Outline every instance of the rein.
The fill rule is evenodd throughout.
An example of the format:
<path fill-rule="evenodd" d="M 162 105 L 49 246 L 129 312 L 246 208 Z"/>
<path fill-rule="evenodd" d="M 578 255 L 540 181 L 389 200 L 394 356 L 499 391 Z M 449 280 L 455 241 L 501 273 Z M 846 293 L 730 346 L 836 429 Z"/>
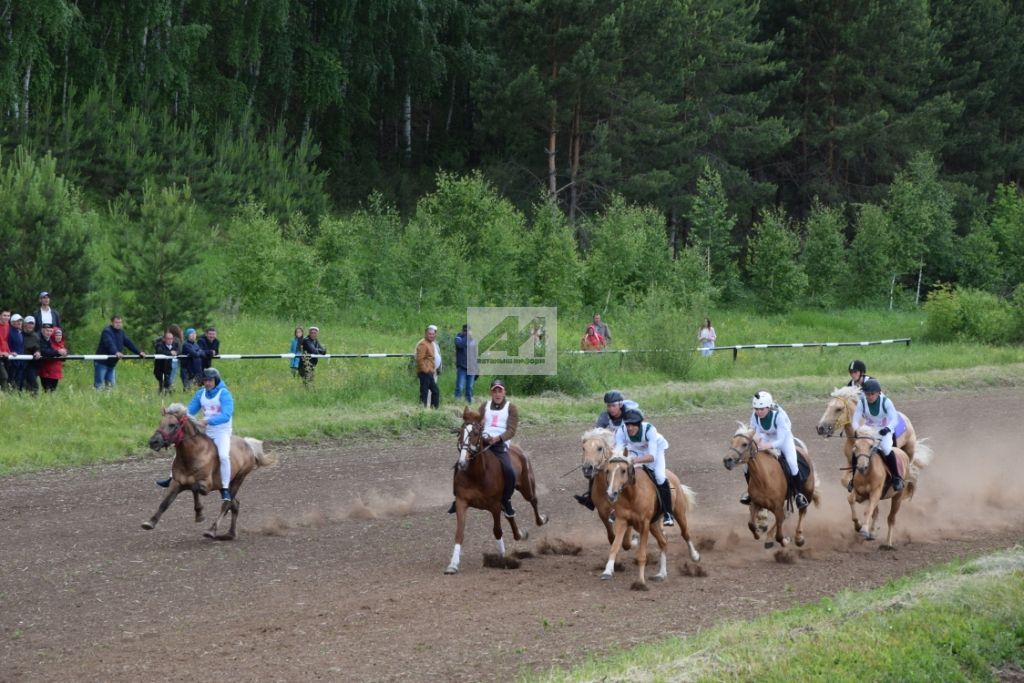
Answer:
<path fill-rule="evenodd" d="M 174 431 L 173 435 L 167 433 L 167 430 L 159 428 L 155 431 L 164 439 L 165 444 L 176 446 L 182 443 L 185 439 L 184 427 L 183 426 L 188 417 L 184 416 L 178 419 L 178 428 Z"/>

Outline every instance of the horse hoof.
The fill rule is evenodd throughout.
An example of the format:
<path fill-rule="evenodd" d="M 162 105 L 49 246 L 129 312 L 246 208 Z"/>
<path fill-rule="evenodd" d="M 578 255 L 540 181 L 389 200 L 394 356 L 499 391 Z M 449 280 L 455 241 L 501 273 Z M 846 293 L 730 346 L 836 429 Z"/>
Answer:
<path fill-rule="evenodd" d="M 638 580 L 631 584 L 630 589 L 636 591 L 648 591 L 649 589 L 646 583 Z"/>
<path fill-rule="evenodd" d="M 458 573 L 459 570 L 457 566 L 453 565 L 449 565 L 444 571 L 444 575 L 452 575 Z"/>
<path fill-rule="evenodd" d="M 200 515 L 195 518 L 195 523 L 201 523 L 205 520 L 205 516 L 201 515 Z"/>
<path fill-rule="evenodd" d="M 522 530 L 519 537 L 515 540 L 527 540 L 529 537 L 529 533 L 527 530 Z"/>
<path fill-rule="evenodd" d="M 143 523 L 142 522 L 141 527 L 146 530 L 150 530 L 154 529 L 156 525 L 151 521 L 147 521 Z"/>
<path fill-rule="evenodd" d="M 806 542 L 804 538 L 798 538 L 795 542 L 798 547 L 802 547 L 805 543 Z"/>
<path fill-rule="evenodd" d="M 667 579 L 667 574 L 656 574 L 651 577 L 652 582 L 653 581 L 663 581 Z"/>
<path fill-rule="evenodd" d="M 891 545 L 887 544 L 883 544 L 879 546 L 879 550 L 884 551 L 895 551 L 895 547 Z"/>
<path fill-rule="evenodd" d="M 538 520 L 538 526 L 542 526 L 548 523 L 549 519 L 549 515 L 541 515 Z"/>
<path fill-rule="evenodd" d="M 775 542 L 773 541 L 766 541 L 764 544 L 765 549 L 770 549 L 774 547 Z"/>
<path fill-rule="evenodd" d="M 603 580 L 609 580 L 611 579 L 613 575 L 609 573 L 603 573 L 600 578 Z"/>
<path fill-rule="evenodd" d="M 207 531 L 203 533 L 203 537 L 210 539 L 216 540 L 217 536 L 214 532 L 211 531 Z"/>
<path fill-rule="evenodd" d="M 690 554 L 691 559 L 695 562 L 699 562 L 700 560 L 700 553 L 695 550 L 693 550 Z"/>

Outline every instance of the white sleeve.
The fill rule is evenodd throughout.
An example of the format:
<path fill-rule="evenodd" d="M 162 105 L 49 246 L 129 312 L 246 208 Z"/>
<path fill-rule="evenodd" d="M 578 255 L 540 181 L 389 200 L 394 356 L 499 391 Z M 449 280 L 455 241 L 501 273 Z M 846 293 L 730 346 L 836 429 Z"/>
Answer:
<path fill-rule="evenodd" d="M 886 413 L 887 422 L 886 424 L 891 430 L 895 430 L 899 417 L 898 412 L 892 402 L 886 396 L 886 404 L 887 408 Z"/>
<path fill-rule="evenodd" d="M 855 408 L 851 424 L 852 428 L 855 430 L 860 426 L 863 420 L 862 403 L 862 399 L 857 399 Z"/>
<path fill-rule="evenodd" d="M 626 446 L 627 442 L 624 431 L 624 424 L 616 428 L 614 436 L 614 446 Z"/>
<path fill-rule="evenodd" d="M 787 414 L 780 409 L 776 422 L 776 440 L 771 444 L 775 448 L 780 448 L 786 444 L 792 438 L 791 427 L 791 422 Z"/>

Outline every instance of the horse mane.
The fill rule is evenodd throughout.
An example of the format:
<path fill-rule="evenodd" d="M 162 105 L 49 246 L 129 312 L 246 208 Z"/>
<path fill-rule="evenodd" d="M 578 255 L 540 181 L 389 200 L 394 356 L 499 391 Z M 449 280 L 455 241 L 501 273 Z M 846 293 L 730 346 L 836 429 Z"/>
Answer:
<path fill-rule="evenodd" d="M 171 404 L 165 409 L 166 413 L 180 419 L 182 416 L 187 416 L 191 425 L 200 433 L 205 434 L 206 430 L 205 426 L 194 417 L 188 414 L 188 409 L 184 404 L 176 402 Z"/>
<path fill-rule="evenodd" d="M 870 426 L 862 425 L 855 430 L 855 438 L 863 438 L 880 439 L 879 431 L 875 428 Z"/>
<path fill-rule="evenodd" d="M 733 436 L 743 436 L 747 438 L 753 438 L 754 429 L 747 423 L 737 421 L 738 427 Z"/>
<path fill-rule="evenodd" d="M 601 427 L 598 427 L 585 431 L 581 437 L 581 441 L 584 442 L 594 439 L 600 439 L 604 441 L 608 447 L 612 447 L 614 433 L 607 429 Z"/>
<path fill-rule="evenodd" d="M 856 386 L 845 386 L 833 390 L 830 397 L 840 398 L 846 401 L 855 402 L 860 396 L 862 392 L 860 388 Z"/>

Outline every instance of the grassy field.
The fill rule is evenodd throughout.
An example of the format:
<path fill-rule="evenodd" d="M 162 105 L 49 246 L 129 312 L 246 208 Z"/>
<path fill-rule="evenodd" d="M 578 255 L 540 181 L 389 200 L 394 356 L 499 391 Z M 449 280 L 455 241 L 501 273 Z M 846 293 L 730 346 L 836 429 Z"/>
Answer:
<path fill-rule="evenodd" d="M 741 351 L 735 362 L 727 351 L 706 359 L 691 353 L 688 365 L 674 372 L 656 370 L 647 354 L 560 355 L 557 376 L 549 378 L 507 378 L 526 425 L 590 422 L 601 407 L 600 397 L 607 388 L 621 388 L 655 416 L 734 406 L 742 418 L 752 392 L 765 387 L 782 403 L 822 402 L 832 388 L 846 381 L 846 366 L 853 357 L 862 358 L 892 396 L 960 387 L 1019 386 L 1024 383 L 1024 348 L 954 344 L 936 345 L 916 341 L 908 347 L 903 344 L 857 348 Z M 328 359 L 320 362 L 315 383 L 308 389 L 292 377 L 286 360 L 222 360 L 217 364 L 236 397 L 236 432 L 265 439 L 317 439 L 446 429 L 455 419 L 453 368 L 441 375 L 442 411 L 427 411 L 419 407 L 417 380 L 406 358 L 380 359 Z M 145 444 L 169 398 L 158 395 L 150 361 L 124 360 L 118 367 L 118 386 L 111 392 L 92 390 L 92 362 L 69 361 L 58 393 L 39 397 L 0 394 L 0 420 L 14 436 L 0 442 L 0 474 L 118 459 L 147 452 Z M 847 311 L 839 315 L 810 312 L 765 318 L 728 311 L 713 317 L 721 344 L 852 341 L 916 336 L 925 322 L 921 313 Z M 325 347 L 335 353 L 385 352 L 410 354 L 426 323 L 438 322 L 447 365 L 455 365 L 449 342 L 463 320 L 457 311 L 431 315 L 370 310 L 338 320 L 317 321 Z M 279 319 L 227 316 L 217 321 L 224 353 L 287 352 L 293 324 Z M 608 315 L 617 348 L 629 348 L 644 321 Z M 559 349 L 573 350 L 587 318 L 560 320 Z M 99 328 L 68 340 L 73 353 L 92 353 Z M 695 342 L 696 327 L 679 333 L 679 346 L 691 347 Z M 152 341 L 129 329 L 136 342 L 149 351 Z M 176 391 L 174 401 L 191 397 Z"/>
<path fill-rule="evenodd" d="M 521 678 L 522 682 L 712 681 L 727 680 L 748 681 L 976 681 L 1019 680 L 1024 671 L 1024 545 L 1004 552 L 932 569 L 868 592 L 846 592 L 811 605 L 778 612 L 748 622 L 728 623 L 688 638 L 671 638 L 583 664 L 572 670 Z"/>

